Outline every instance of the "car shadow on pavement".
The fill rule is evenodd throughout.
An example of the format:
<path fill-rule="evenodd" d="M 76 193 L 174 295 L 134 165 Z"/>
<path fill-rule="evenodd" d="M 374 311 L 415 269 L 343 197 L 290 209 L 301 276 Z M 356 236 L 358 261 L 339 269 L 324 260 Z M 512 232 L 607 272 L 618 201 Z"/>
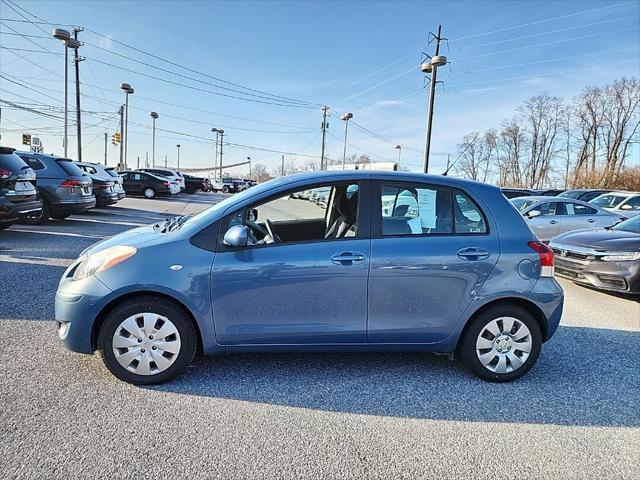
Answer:
<path fill-rule="evenodd" d="M 526 376 L 512 383 L 496 384 L 484 382 L 472 376 L 458 361 L 452 362 L 443 357 L 426 354 L 240 354 L 204 358 L 193 365 L 184 377 L 164 385 L 149 387 L 155 390 L 182 394 L 232 399 L 276 405 L 358 414 L 475 422 L 511 422 L 539 424 L 640 427 L 640 397 L 637 389 L 640 382 L 640 332 L 561 326 L 553 339 L 544 345 L 540 361 Z"/>

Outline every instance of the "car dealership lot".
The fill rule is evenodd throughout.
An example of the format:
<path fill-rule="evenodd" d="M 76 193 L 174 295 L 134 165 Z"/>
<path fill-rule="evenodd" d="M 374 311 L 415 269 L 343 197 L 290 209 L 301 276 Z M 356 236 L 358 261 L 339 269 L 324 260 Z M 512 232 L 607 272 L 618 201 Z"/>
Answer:
<path fill-rule="evenodd" d="M 117 381 L 107 372 L 99 358 L 71 353 L 58 340 L 52 319 L 54 293 L 63 270 L 90 244 L 121 231 L 178 214 L 195 213 L 226 196 L 200 193 L 153 200 L 129 197 L 116 205 L 40 226 L 16 225 L 0 233 L 0 333 L 0 453 L 4 466 L 1 476 L 24 478 L 84 476 L 134 478 L 144 471 L 147 475 L 207 478 L 305 476 L 375 478 L 391 477 L 490 478 L 503 475 L 536 478 L 639 478 L 638 441 L 640 434 L 640 303 L 632 298 L 601 293 L 560 280 L 566 292 L 565 314 L 557 335 L 545 345 L 538 364 L 528 375 L 513 384 L 489 384 L 476 379 L 456 362 L 450 363 L 446 358 L 422 354 L 284 354 L 211 357 L 196 362 L 185 377 L 168 384 L 144 389 Z"/>

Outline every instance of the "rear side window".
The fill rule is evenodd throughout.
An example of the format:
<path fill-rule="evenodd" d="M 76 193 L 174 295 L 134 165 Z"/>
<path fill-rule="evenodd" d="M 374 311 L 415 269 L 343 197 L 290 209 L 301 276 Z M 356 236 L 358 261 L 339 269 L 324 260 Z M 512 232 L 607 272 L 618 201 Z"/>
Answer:
<path fill-rule="evenodd" d="M 7 169 L 11 170 L 13 172 L 17 172 L 21 171 L 24 166 L 25 168 L 25 162 L 18 155 L 14 154 L 0 154 L 0 168 Z"/>
<path fill-rule="evenodd" d="M 381 188 L 381 235 L 417 235 L 443 233 L 453 233 L 453 222 L 450 193 L 449 189 L 445 187 L 422 185 L 403 185 L 382 183 Z"/>
<path fill-rule="evenodd" d="M 487 233 L 487 225 L 484 216 L 476 203 L 462 191 L 458 190 L 453 190 L 453 206 L 455 222 L 455 231 L 457 234 L 474 233 Z"/>
<path fill-rule="evenodd" d="M 25 162 L 34 170 L 41 170 L 45 169 L 45 165 L 39 160 L 35 158 L 29 157 L 22 157 Z"/>
<path fill-rule="evenodd" d="M 576 203 L 564 203 L 560 204 L 563 208 L 558 209 L 558 215 L 593 215 L 599 212 L 594 208 Z"/>
<path fill-rule="evenodd" d="M 640 208 L 640 197 L 633 197 L 625 203 L 624 202 L 623 207 L 631 207 L 631 210 L 639 210 Z"/>

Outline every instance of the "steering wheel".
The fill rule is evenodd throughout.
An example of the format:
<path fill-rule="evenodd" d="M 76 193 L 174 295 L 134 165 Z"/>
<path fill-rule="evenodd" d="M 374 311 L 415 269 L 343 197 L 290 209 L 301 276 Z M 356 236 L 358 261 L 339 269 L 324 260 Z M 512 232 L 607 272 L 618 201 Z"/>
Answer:
<path fill-rule="evenodd" d="M 282 243 L 282 239 L 276 234 L 275 235 L 273 227 L 271 223 L 268 219 L 264 219 L 264 223 L 269 235 L 275 244 L 276 243 Z"/>
<path fill-rule="evenodd" d="M 259 233 L 263 235 L 267 235 L 269 232 L 263 227 L 257 223 L 252 221 L 247 220 L 245 223 L 247 227 L 248 227 L 255 232 Z"/>

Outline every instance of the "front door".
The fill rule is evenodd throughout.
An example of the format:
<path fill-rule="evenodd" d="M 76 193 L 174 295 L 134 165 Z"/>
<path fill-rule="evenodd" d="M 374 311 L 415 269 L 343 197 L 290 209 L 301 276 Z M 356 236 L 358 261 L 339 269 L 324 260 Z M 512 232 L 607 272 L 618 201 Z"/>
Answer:
<path fill-rule="evenodd" d="M 496 233 L 490 231 L 486 217 L 474 201 L 462 191 L 432 184 L 383 181 L 373 186 L 371 263 L 369 283 L 368 320 L 368 342 L 373 343 L 434 343 L 445 339 L 452 331 L 467 307 L 491 273 L 499 255 L 499 246 Z"/>
<path fill-rule="evenodd" d="M 547 242 L 553 237 L 560 233 L 561 209 L 562 208 L 559 202 L 546 202 L 535 206 L 530 210 L 538 210 L 542 214 L 531 218 L 526 215 L 524 217 L 532 230 L 541 241 Z"/>
<path fill-rule="evenodd" d="M 233 225 L 244 224 L 250 231 L 250 245 L 241 249 L 220 245 L 215 256 L 212 273 L 212 301 L 217 341 L 227 345 L 262 344 L 336 344 L 366 343 L 367 299 L 370 241 L 365 209 L 359 207 L 358 197 L 363 193 L 362 183 L 314 186 L 311 192 L 286 192 L 257 205 L 252 205 L 228 216 L 223 222 L 223 233 Z M 329 200 L 325 203 L 314 200 L 312 194 L 329 187 Z M 339 231 L 332 228 L 336 221 L 346 220 L 347 228 Z"/>

